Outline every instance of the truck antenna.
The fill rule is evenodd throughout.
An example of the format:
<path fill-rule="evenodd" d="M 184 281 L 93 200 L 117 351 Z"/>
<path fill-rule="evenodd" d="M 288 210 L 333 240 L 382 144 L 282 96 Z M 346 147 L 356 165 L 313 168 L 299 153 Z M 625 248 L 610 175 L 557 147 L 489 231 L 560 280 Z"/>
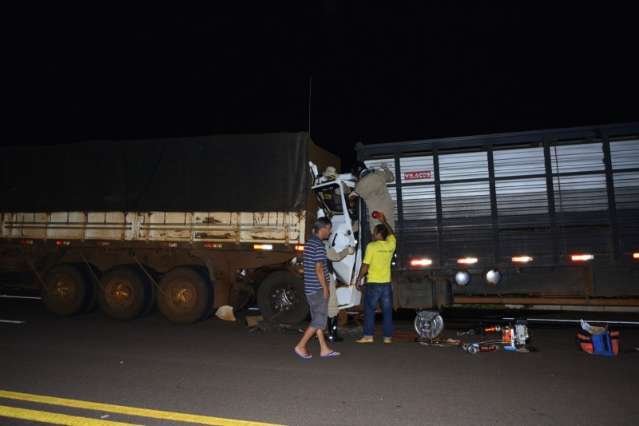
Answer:
<path fill-rule="evenodd" d="M 308 131 L 309 137 L 311 134 L 311 110 L 312 90 L 312 75 L 309 75 L 308 99 Z"/>

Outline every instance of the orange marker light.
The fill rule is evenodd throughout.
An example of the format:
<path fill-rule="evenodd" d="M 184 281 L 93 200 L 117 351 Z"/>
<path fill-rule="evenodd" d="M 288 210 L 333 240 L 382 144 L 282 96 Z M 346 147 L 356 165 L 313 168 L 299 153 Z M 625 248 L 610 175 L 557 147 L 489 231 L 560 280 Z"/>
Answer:
<path fill-rule="evenodd" d="M 303 252 L 304 250 L 304 245 L 296 245 L 295 247 L 295 251 L 299 252 Z"/>
<path fill-rule="evenodd" d="M 205 242 L 204 247 L 211 249 L 219 249 L 223 248 L 223 245 L 219 243 L 206 243 Z"/>
<path fill-rule="evenodd" d="M 253 247 L 256 250 L 264 250 L 268 251 L 273 250 L 273 245 L 271 244 L 254 244 Z"/>
<path fill-rule="evenodd" d="M 571 260 L 574 262 L 584 262 L 589 261 L 594 259 L 594 255 L 590 254 L 574 254 L 572 255 L 571 256 Z"/>
<path fill-rule="evenodd" d="M 432 264 L 432 260 L 428 258 L 416 258 L 410 260 L 410 266 L 413 267 L 424 267 L 431 266 Z"/>

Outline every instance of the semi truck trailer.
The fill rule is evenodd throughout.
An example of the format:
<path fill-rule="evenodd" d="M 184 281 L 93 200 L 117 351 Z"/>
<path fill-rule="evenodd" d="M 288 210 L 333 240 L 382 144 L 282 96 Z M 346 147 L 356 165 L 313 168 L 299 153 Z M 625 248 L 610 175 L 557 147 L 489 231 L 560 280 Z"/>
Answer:
<path fill-rule="evenodd" d="M 99 306 L 109 317 L 126 320 L 138 317 L 157 306 L 162 314 L 176 323 L 190 323 L 210 315 L 217 306 L 230 305 L 239 308 L 256 299 L 265 318 L 293 324 L 304 319 L 308 313 L 298 259 L 317 210 L 317 201 L 310 191 L 308 160 L 323 166 L 340 166 L 340 159 L 315 145 L 306 133 L 278 133 L 259 135 L 225 135 L 176 139 L 98 141 L 63 145 L 8 147 L 0 149 L 0 281 L 5 288 L 40 290 L 46 308 L 59 315 L 76 315 Z"/>
<path fill-rule="evenodd" d="M 639 123 L 625 124 L 422 140 L 357 146 L 358 158 L 372 168 L 384 163 L 394 172 L 395 181 L 387 186 L 396 203 L 395 218 L 398 243 L 394 265 L 394 288 L 398 306 L 428 308 L 446 301 L 449 305 L 567 309 L 617 309 L 639 307 Z M 451 297 L 442 299 L 438 287 L 450 283 Z"/>

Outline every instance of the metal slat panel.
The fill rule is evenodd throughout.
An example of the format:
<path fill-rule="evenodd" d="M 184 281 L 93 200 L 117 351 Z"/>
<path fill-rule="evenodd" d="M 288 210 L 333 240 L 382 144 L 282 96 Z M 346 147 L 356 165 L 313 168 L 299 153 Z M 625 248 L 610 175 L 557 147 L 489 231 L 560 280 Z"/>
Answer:
<path fill-rule="evenodd" d="M 449 183 L 441 185 L 442 195 L 442 205 L 444 218 L 477 217 L 483 216 L 490 217 L 491 212 L 489 194 L 489 182 L 458 183 Z"/>
<path fill-rule="evenodd" d="M 394 218 L 397 224 L 398 220 L 398 216 L 397 201 L 396 189 L 393 187 L 389 187 L 388 189 L 392 200 L 393 200 L 394 204 Z M 373 212 L 369 212 L 370 215 Z"/>
<path fill-rule="evenodd" d="M 617 211 L 629 209 L 639 209 L 639 172 L 617 172 L 613 174 L 614 181 Z M 637 220 L 639 223 L 639 216 Z"/>
<path fill-rule="evenodd" d="M 527 148 L 523 149 L 514 149 L 493 151 L 494 158 L 495 176 L 498 178 L 512 176 L 541 175 L 545 173 L 543 148 Z"/>
<path fill-rule="evenodd" d="M 402 184 L 407 183 L 419 183 L 434 182 L 434 175 L 433 156 L 418 156 L 416 157 L 405 157 L 400 159 L 400 166 L 402 174 L 401 179 Z"/>
<path fill-rule="evenodd" d="M 522 179 L 504 180 L 496 181 L 497 207 L 499 216 L 510 215 L 548 214 L 548 200 L 546 190 L 546 183 L 545 178 L 529 178 L 527 179 Z"/>
<path fill-rule="evenodd" d="M 403 212 L 405 221 L 429 219 L 436 219 L 435 190 L 434 185 L 420 185 L 418 186 L 414 186 L 404 187 L 402 195 L 403 199 Z"/>
<path fill-rule="evenodd" d="M 606 189 L 605 174 L 598 174 L 596 175 L 582 175 L 558 177 L 553 177 L 553 183 L 555 191 L 556 212 L 579 212 L 607 210 L 608 204 Z"/>
<path fill-rule="evenodd" d="M 470 179 L 488 179 L 488 171 L 487 156 L 486 152 L 477 152 L 473 153 L 464 153 L 439 155 L 440 171 L 440 177 L 441 181 L 448 181 Z"/>
<path fill-rule="evenodd" d="M 602 143 L 586 143 L 588 144 L 565 145 L 555 146 L 551 148 L 552 157 L 552 174 L 563 173 L 588 172 L 602 170 L 604 170 L 604 163 Z"/>
<path fill-rule="evenodd" d="M 639 168 L 639 140 L 628 140 L 624 141 L 616 141 L 610 143 L 610 148 L 612 160 L 612 166 L 613 170 L 632 169 Z"/>

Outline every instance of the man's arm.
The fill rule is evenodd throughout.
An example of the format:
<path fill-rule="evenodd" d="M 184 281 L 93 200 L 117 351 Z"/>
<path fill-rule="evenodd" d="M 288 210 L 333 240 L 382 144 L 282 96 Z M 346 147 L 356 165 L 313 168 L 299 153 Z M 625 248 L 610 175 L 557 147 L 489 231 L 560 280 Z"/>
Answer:
<path fill-rule="evenodd" d="M 382 224 L 385 226 L 389 233 L 389 235 L 395 235 L 394 232 L 393 228 L 389 225 L 384 214 L 381 212 L 379 212 L 379 220 L 381 220 Z"/>
<path fill-rule="evenodd" d="M 316 262 L 315 265 L 315 271 L 318 279 L 323 290 L 324 298 L 328 300 L 329 294 L 329 288 L 327 283 L 325 279 L 323 268 L 323 263 L 321 262 Z"/>
<path fill-rule="evenodd" d="M 357 289 L 362 287 L 361 281 L 362 283 L 363 278 L 367 275 L 369 267 L 369 265 L 365 263 L 362 263 L 356 282 Z"/>
<path fill-rule="evenodd" d="M 384 162 L 381 166 L 384 176 L 385 181 L 388 183 L 392 183 L 395 179 L 395 177 L 393 173 Z"/>
<path fill-rule="evenodd" d="M 337 262 L 338 262 L 345 258 L 346 256 L 354 254 L 355 252 L 354 248 L 352 246 L 348 246 L 342 250 L 338 252 L 333 248 L 332 247 L 328 249 L 327 250 L 327 257 L 330 261 Z"/>

